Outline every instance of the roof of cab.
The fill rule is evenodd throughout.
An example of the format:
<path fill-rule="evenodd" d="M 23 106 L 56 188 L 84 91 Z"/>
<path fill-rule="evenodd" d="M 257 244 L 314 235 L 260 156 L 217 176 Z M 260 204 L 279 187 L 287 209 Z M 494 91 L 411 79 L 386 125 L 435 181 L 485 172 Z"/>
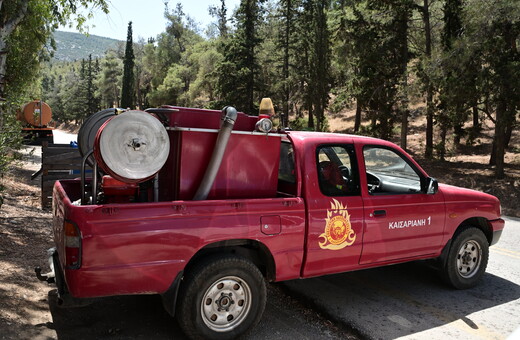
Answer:
<path fill-rule="evenodd" d="M 384 140 L 372 137 L 355 135 L 338 133 L 317 132 L 301 131 L 286 131 L 287 135 L 293 140 L 297 140 L 302 143 L 317 141 L 328 143 L 349 142 L 357 142 L 365 144 L 370 144 L 389 145 L 396 146 L 395 144 Z"/>

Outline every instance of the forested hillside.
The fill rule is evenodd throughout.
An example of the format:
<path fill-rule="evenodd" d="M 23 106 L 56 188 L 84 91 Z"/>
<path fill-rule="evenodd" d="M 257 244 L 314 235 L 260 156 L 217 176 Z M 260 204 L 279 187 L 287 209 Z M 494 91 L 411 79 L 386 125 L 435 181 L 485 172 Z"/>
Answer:
<path fill-rule="evenodd" d="M 83 59 L 91 54 L 94 59 L 103 58 L 107 50 L 112 49 L 116 49 L 121 42 L 114 39 L 92 35 L 86 35 L 78 33 L 56 31 L 52 34 L 56 44 L 56 49 L 53 56 L 53 60 L 66 61 L 74 61 Z"/>
<path fill-rule="evenodd" d="M 230 21 L 225 1 L 210 10 L 215 24 L 203 35 L 204 28 L 196 27 L 180 6 L 166 10 L 167 29 L 153 40 L 139 43 L 132 40 L 129 29 L 131 53 L 121 45 L 101 57 L 86 52 L 80 61 L 48 64 L 42 72 L 37 93 L 50 104 L 59 121 L 78 121 L 103 108 L 121 105 L 122 88 L 131 89 L 129 107 L 145 108 L 165 104 L 212 108 L 234 105 L 242 111 L 255 115 L 261 97 L 271 97 L 275 103 L 279 124 L 297 129 L 328 130 L 328 116 L 350 110 L 356 111 L 353 133 L 361 133 L 388 139 L 399 137 L 401 146 L 407 149 L 410 115 L 423 117 L 426 125 L 423 152 L 426 157 L 444 159 L 451 146 L 458 147 L 463 142 L 470 145 L 477 140 L 484 120 L 491 122 L 495 132 L 490 158 L 498 177 L 504 176 L 504 155 L 510 143 L 512 133 L 517 129 L 520 104 L 520 2 L 511 0 L 492 2 L 485 0 L 334 0 L 243 0 Z M 123 72 L 123 64 L 133 66 Z M 128 82 L 123 86 L 123 73 Z"/>

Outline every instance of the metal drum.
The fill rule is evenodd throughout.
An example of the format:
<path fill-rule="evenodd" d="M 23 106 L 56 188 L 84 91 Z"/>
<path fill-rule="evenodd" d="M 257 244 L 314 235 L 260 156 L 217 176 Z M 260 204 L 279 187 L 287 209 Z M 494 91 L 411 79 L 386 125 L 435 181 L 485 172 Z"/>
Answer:
<path fill-rule="evenodd" d="M 84 157 L 90 151 L 93 149 L 95 139 L 98 131 L 101 126 L 109 119 L 117 115 L 122 109 L 110 108 L 95 113 L 89 116 L 84 122 L 79 130 L 77 139 L 79 151 L 82 157 Z M 90 156 L 87 160 L 87 163 L 91 166 L 93 166 L 93 161 Z"/>
<path fill-rule="evenodd" d="M 143 182 L 153 177 L 164 165 L 169 155 L 170 147 L 169 138 L 165 128 L 159 120 L 152 115 L 144 111 L 132 110 L 108 119 L 99 129 L 94 142 L 94 156 L 98 164 L 104 172 L 121 181 L 128 183 Z"/>

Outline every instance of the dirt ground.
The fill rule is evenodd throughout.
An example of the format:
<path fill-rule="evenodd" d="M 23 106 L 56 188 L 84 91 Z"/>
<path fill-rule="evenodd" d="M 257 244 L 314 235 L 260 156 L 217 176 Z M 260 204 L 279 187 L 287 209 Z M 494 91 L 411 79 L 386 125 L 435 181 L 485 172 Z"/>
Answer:
<path fill-rule="evenodd" d="M 38 149 L 22 163 L 14 166 L 0 178 L 7 190 L 4 194 L 5 201 L 0 210 L 0 339 L 45 339 L 134 338 L 167 338 L 158 334 L 168 334 L 176 326 L 164 312 L 154 310 L 161 307 L 155 296 L 134 299 L 118 298 L 107 300 L 107 306 L 99 304 L 88 312 L 76 313 L 57 308 L 54 287 L 35 279 L 33 268 L 37 266 L 46 267 L 46 250 L 52 246 L 52 237 L 50 227 L 52 220 L 50 212 L 40 210 L 40 192 L 38 180 L 30 181 L 31 174 L 40 168 L 40 155 Z M 447 160 L 443 162 L 421 158 L 424 147 L 424 134 L 421 124 L 412 120 L 408 142 L 410 151 L 427 172 L 441 182 L 474 189 L 492 194 L 500 198 L 505 215 L 520 217 L 520 133 L 516 131 L 511 142 L 511 147 L 506 156 L 506 177 L 497 181 L 493 176 L 493 168 L 487 165 L 493 130 L 488 126 L 479 137 L 475 146 L 464 146 L 457 150 L 450 148 Z M 353 126 L 353 118 L 351 114 L 346 116 L 329 118 L 329 123 L 336 131 L 349 132 Z M 149 325 L 158 329 L 142 335 L 142 325 Z M 154 319 L 142 316 L 148 309 L 156 311 Z M 124 316 L 115 316 L 122 307 Z M 157 314 L 164 318 L 157 324 Z M 141 313 L 135 313 L 134 309 L 140 309 Z M 275 294 L 281 294 L 271 287 Z"/>

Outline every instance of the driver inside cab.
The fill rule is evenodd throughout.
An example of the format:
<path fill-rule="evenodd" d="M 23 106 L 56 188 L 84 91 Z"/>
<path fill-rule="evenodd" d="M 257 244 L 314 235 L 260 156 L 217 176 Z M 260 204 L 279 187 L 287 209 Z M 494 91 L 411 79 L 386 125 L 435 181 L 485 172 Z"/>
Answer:
<path fill-rule="evenodd" d="M 320 188 L 323 194 L 330 196 L 336 196 L 345 195 L 348 190 L 347 185 L 337 164 L 330 161 L 323 161 L 319 163 L 319 178 Z"/>

